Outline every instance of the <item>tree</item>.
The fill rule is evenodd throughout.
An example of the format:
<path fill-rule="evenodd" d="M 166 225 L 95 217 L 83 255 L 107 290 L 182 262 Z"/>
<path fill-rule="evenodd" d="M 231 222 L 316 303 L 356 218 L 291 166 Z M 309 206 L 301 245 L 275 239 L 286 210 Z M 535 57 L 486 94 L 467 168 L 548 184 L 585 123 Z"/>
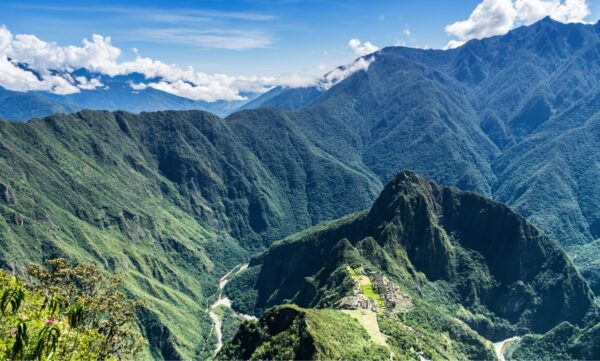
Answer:
<path fill-rule="evenodd" d="M 28 284 L 24 285 L 15 277 L 0 270 L 0 354 L 9 359 L 58 359 L 62 360 L 77 359 L 117 359 L 134 357 L 142 348 L 144 343 L 135 323 L 136 310 L 141 306 L 141 302 L 128 299 L 119 290 L 121 283 L 119 278 L 105 274 L 95 266 L 82 264 L 71 267 L 66 259 L 55 259 L 46 262 L 45 266 L 33 265 L 28 266 Z"/>

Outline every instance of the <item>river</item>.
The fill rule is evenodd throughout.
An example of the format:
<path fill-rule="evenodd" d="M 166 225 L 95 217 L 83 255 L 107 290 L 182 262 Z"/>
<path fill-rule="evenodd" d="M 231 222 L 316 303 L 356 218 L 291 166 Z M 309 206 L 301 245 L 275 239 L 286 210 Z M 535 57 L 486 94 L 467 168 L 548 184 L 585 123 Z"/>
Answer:
<path fill-rule="evenodd" d="M 506 361 L 505 357 L 505 353 L 509 345 L 513 342 L 520 340 L 522 338 L 519 336 L 515 336 L 510 338 L 509 338 L 500 342 L 494 343 L 494 349 L 497 357 L 499 361 Z"/>
<path fill-rule="evenodd" d="M 231 302 L 229 298 L 223 295 L 223 289 L 232 277 L 238 274 L 248 268 L 248 264 L 241 264 L 236 266 L 229 272 L 219 280 L 219 287 L 217 300 L 212 304 L 209 310 L 209 316 L 213 322 L 215 335 L 217 339 L 217 341 L 214 354 L 216 355 L 223 345 L 222 322 L 220 316 L 213 311 L 220 306 L 224 306 L 231 309 Z M 256 317 L 239 313 L 236 312 L 236 315 L 241 318 L 248 320 L 256 320 Z"/>

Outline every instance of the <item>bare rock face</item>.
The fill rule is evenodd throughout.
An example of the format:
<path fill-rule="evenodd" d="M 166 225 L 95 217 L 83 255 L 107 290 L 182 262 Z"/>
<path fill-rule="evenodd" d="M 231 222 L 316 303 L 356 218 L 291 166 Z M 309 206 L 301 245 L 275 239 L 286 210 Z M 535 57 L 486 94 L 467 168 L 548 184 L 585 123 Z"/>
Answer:
<path fill-rule="evenodd" d="M 8 185 L 1 183 L 0 184 L 0 194 L 5 203 L 6 203 L 10 205 L 16 205 L 17 203 L 17 199 L 15 191 Z"/>
<path fill-rule="evenodd" d="M 22 214 L 17 212 L 17 213 L 14 214 L 14 224 L 18 226 L 23 226 L 24 224 L 24 218 Z"/>

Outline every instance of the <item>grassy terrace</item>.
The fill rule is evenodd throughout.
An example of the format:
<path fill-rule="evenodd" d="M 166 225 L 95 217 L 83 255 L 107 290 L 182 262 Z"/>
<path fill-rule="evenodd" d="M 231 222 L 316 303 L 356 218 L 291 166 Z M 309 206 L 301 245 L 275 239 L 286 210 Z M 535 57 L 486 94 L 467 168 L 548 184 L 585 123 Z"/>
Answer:
<path fill-rule="evenodd" d="M 364 275 L 358 270 L 353 269 L 350 267 L 348 267 L 348 271 L 352 278 L 358 282 L 361 293 L 367 298 L 374 299 L 378 306 L 378 313 L 381 314 L 384 312 L 385 306 L 385 302 L 378 293 L 374 291 L 371 280 L 368 276 Z"/>

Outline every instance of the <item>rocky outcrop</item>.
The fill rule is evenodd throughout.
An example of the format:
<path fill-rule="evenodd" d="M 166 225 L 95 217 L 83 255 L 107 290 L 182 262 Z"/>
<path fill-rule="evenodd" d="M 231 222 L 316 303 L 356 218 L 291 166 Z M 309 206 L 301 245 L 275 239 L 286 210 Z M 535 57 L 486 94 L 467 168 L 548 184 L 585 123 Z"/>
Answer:
<path fill-rule="evenodd" d="M 17 203 L 17 199 L 16 194 L 13 188 L 12 189 L 9 185 L 2 183 L 0 183 L 0 194 L 5 203 L 11 205 L 16 205 Z"/>

